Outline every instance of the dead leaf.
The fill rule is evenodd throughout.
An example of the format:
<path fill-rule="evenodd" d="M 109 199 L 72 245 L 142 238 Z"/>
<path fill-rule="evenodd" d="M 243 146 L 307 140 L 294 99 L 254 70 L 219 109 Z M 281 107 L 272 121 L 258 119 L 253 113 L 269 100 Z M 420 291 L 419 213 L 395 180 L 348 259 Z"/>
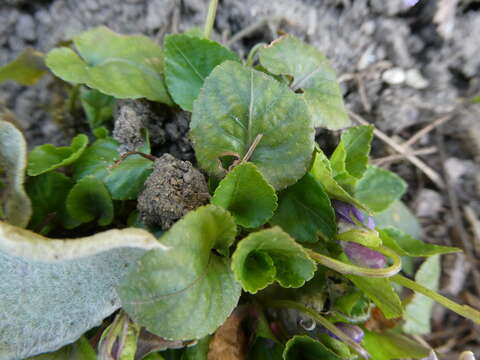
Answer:
<path fill-rule="evenodd" d="M 380 332 L 384 332 L 385 330 L 394 328 L 399 322 L 401 318 L 393 319 L 386 319 L 382 312 L 379 308 L 375 307 L 371 310 L 371 315 L 365 324 L 365 328 L 371 331 Z"/>
<path fill-rule="evenodd" d="M 246 315 L 246 309 L 242 308 L 237 308 L 216 332 L 213 337 L 209 345 L 208 360 L 246 360 L 246 352 L 247 338 L 242 327 L 242 322 Z"/>

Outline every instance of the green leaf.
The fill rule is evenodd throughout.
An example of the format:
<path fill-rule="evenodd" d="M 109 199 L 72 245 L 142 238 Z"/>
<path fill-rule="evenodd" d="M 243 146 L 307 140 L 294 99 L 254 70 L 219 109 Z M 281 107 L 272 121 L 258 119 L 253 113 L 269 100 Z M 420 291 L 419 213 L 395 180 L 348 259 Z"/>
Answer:
<path fill-rule="evenodd" d="M 283 352 L 284 350 L 283 346 L 277 343 L 272 340 L 261 337 L 257 337 L 248 353 L 247 360 L 283 360 Z"/>
<path fill-rule="evenodd" d="M 353 275 L 345 275 L 348 279 L 352 281 L 356 287 L 360 289 L 365 295 L 373 301 L 387 319 L 394 319 L 402 316 L 403 312 L 402 304 L 400 299 L 387 278 L 370 278 Z"/>
<path fill-rule="evenodd" d="M 107 124 L 112 120 L 114 104 L 114 98 L 110 96 L 104 94 L 94 89 L 88 89 L 82 86 L 80 98 L 82 106 L 87 118 L 90 127 L 92 131 L 98 128 Z"/>
<path fill-rule="evenodd" d="M 230 211 L 239 225 L 249 228 L 254 228 L 262 225 L 270 219 L 277 206 L 277 197 L 273 188 L 264 178 L 253 163 L 245 163 L 235 167 L 220 183 L 215 192 L 211 200 L 212 204 L 221 206 Z"/>
<path fill-rule="evenodd" d="M 68 215 L 66 208 L 66 199 L 70 191 L 74 184 L 74 181 L 68 177 L 58 172 L 53 171 L 38 176 L 29 178 L 27 185 L 27 192 L 32 202 L 33 212 L 29 225 L 29 228 L 37 232 L 44 234 L 48 233 L 51 229 L 58 225 L 62 225 L 68 227 L 72 220 Z"/>
<path fill-rule="evenodd" d="M 260 50 L 259 55 L 261 64 L 270 72 L 277 75 L 287 75 L 293 77 L 293 82 L 290 87 L 294 90 L 302 90 L 304 99 L 312 115 L 314 127 L 324 127 L 332 130 L 336 130 L 347 127 L 351 124 L 345 108 L 341 91 L 336 79 L 336 73 L 324 55 L 315 48 L 292 36 L 286 35 L 276 40 L 270 45 Z"/>
<path fill-rule="evenodd" d="M 285 348 L 283 355 L 283 360 L 320 360 L 318 359 L 327 360 L 342 360 L 342 358 L 340 357 L 320 342 L 308 336 L 302 335 L 296 335 L 287 342 Z"/>
<path fill-rule="evenodd" d="M 369 209 L 359 202 L 354 198 L 335 180 L 333 176 L 333 171 L 330 162 L 321 149 L 317 147 L 316 149 L 315 158 L 313 165 L 310 171 L 310 173 L 314 176 L 316 180 L 322 184 L 325 190 L 331 198 L 352 204 L 358 208 L 369 212 Z"/>
<path fill-rule="evenodd" d="M 98 344 L 98 353 L 97 360 L 134 360 L 137 349 L 137 343 L 140 332 L 140 327 L 131 321 L 124 312 L 119 312 L 110 326 L 105 329 Z"/>
<path fill-rule="evenodd" d="M 62 240 L 45 238 L 32 232 L 0 222 L 0 308 L 9 310 L 0 317 L 0 359 L 22 359 L 42 353 L 54 351 L 61 347 L 74 341 L 120 307 L 120 300 L 114 288 L 130 270 L 132 265 L 148 250 L 161 246 L 154 237 L 144 230 L 136 229 L 112 230 L 84 238 Z"/>
<path fill-rule="evenodd" d="M 305 282 L 312 278 L 316 269 L 316 265 L 314 261 L 310 259 L 306 251 L 287 234 L 277 227 L 259 231 L 251 234 L 239 242 L 235 252 L 232 257 L 232 268 L 236 278 L 242 285 L 245 290 L 251 293 L 255 293 L 276 281 L 283 287 L 292 287 L 297 288 L 303 286 Z"/>
<path fill-rule="evenodd" d="M 385 210 L 394 202 L 400 199 L 406 191 L 407 185 L 404 180 L 397 175 L 389 171 L 373 166 L 369 166 L 363 177 L 358 181 L 354 195 L 356 199 L 375 212 L 379 212 Z"/>
<path fill-rule="evenodd" d="M 333 240 L 336 234 L 337 228 L 335 220 L 335 214 L 329 199 L 322 186 L 309 172 L 303 178 L 294 185 L 286 189 L 279 194 L 279 203 L 278 208 L 270 222 L 272 224 L 279 226 L 296 240 L 302 242 L 308 242 L 312 243 L 317 242 L 319 236 L 326 240 Z"/>
<path fill-rule="evenodd" d="M 27 359 L 30 360 L 97 360 L 96 354 L 94 350 L 88 341 L 85 337 L 81 337 L 79 340 L 72 344 L 66 346 L 56 352 L 37 356 Z"/>
<path fill-rule="evenodd" d="M 194 346 L 190 346 L 186 348 L 182 355 L 181 360 L 208 360 L 209 345 L 212 337 L 210 336 L 206 336 L 198 341 Z"/>
<path fill-rule="evenodd" d="M 186 34 L 172 34 L 166 36 L 164 41 L 165 53 L 165 72 L 166 82 L 169 91 L 173 99 L 183 110 L 192 111 L 193 106 L 193 102 L 197 97 L 203 85 L 205 79 L 216 66 L 227 60 L 240 62 L 238 56 L 215 41 Z"/>
<path fill-rule="evenodd" d="M 363 341 L 363 345 L 371 356 L 371 360 L 383 360 L 404 359 L 408 358 L 419 359 L 426 358 L 430 352 L 430 349 L 402 335 L 391 332 L 377 333 L 364 330 L 365 334 Z"/>
<path fill-rule="evenodd" d="M 12 124 L 8 122 L 0 120 L 0 219 L 5 220 L 14 225 L 22 227 L 26 227 L 30 219 L 32 212 L 31 202 L 24 189 L 25 171 L 27 160 L 27 149 L 25 140 L 21 132 Z"/>
<path fill-rule="evenodd" d="M 404 318 L 405 322 L 402 327 L 402 328 L 405 333 L 419 335 L 429 334 L 431 331 L 430 321 L 431 319 L 434 300 L 419 293 L 415 293 L 412 300 L 406 305 Z M 440 263 L 440 259 L 439 255 L 435 255 L 425 260 L 425 261 L 420 267 L 415 276 L 415 281 L 429 289 L 434 291 L 438 291 L 441 270 Z"/>
<path fill-rule="evenodd" d="M 370 152 L 372 137 L 373 139 L 373 126 L 369 125 L 363 125 L 350 128 L 342 133 L 341 140 L 330 159 L 334 177 L 337 182 L 348 189 L 353 189 L 358 180 L 362 177 L 367 169 L 368 160 L 368 156 Z"/>
<path fill-rule="evenodd" d="M 422 257 L 440 254 L 444 254 L 462 251 L 461 249 L 453 247 L 437 245 L 423 242 L 423 241 L 416 239 L 394 227 L 387 227 L 379 230 L 380 236 L 384 245 L 392 249 L 398 254 L 403 256 Z"/>
<path fill-rule="evenodd" d="M 144 183 L 153 170 L 153 162 L 139 155 L 131 155 L 119 164 L 111 167 L 108 175 L 104 179 L 105 184 L 110 192 L 113 199 L 116 200 L 135 200 L 144 187 Z"/>
<path fill-rule="evenodd" d="M 394 202 L 385 210 L 379 213 L 375 214 L 374 218 L 377 228 L 384 228 L 390 226 L 396 227 L 405 233 L 415 238 L 421 238 L 423 232 L 420 224 L 415 216 L 407 207 L 402 201 L 399 200 Z"/>
<path fill-rule="evenodd" d="M 225 173 L 220 160 L 227 155 L 233 155 L 242 160 L 250 150 L 254 150 L 248 160 L 255 164 L 268 182 L 278 190 L 294 183 L 305 174 L 309 167 L 314 146 L 314 131 L 306 105 L 292 92 L 286 87 L 264 74 L 231 61 L 227 61 L 215 68 L 206 80 L 194 105 L 191 123 L 191 136 L 199 165 L 212 175 L 222 177 Z"/>
<path fill-rule="evenodd" d="M 15 81 L 23 85 L 29 86 L 34 84 L 46 73 L 47 69 L 44 62 L 44 54 L 31 48 L 26 48 L 16 59 L 2 67 L 0 67 L 0 83 L 10 80 Z"/>
<path fill-rule="evenodd" d="M 104 184 L 93 176 L 89 176 L 82 179 L 75 184 L 69 193 L 66 202 L 66 207 L 70 216 L 82 223 L 87 223 L 98 218 L 97 223 L 101 226 L 109 225 L 113 220 L 114 212 L 112 200 L 108 191 Z"/>
<path fill-rule="evenodd" d="M 109 174 L 109 168 L 120 156 L 117 150 L 118 146 L 117 142 L 111 138 L 97 139 L 92 145 L 87 148 L 73 166 L 73 179 L 78 180 L 91 175 L 96 177 L 97 179 L 102 180 Z"/>
<path fill-rule="evenodd" d="M 224 209 L 213 205 L 209 205 L 190 212 L 170 228 L 159 240 L 168 250 L 155 250 L 148 253 L 142 258 L 118 289 L 124 308 L 134 321 L 145 327 L 151 332 L 167 339 L 188 340 L 200 338 L 211 333 L 222 324 L 235 307 L 240 297 L 241 287 L 235 280 L 230 267 L 230 260 L 220 254 L 228 253 L 228 249 L 235 239 L 236 229 L 233 217 Z"/>
<path fill-rule="evenodd" d="M 158 101 L 172 106 L 171 100 L 164 85 L 163 68 L 163 53 L 160 47 L 153 41 L 141 35 L 121 35 L 114 32 L 105 27 L 100 27 L 84 32 L 72 39 L 79 56 L 72 49 L 63 47 L 54 49 L 47 54 L 46 64 L 55 75 L 68 82 L 85 84 L 91 88 L 98 90 L 105 94 L 118 98 L 146 98 L 153 101 Z"/>
<path fill-rule="evenodd" d="M 73 163 L 81 156 L 88 144 L 88 136 L 81 134 L 73 138 L 70 146 L 55 147 L 54 145 L 48 144 L 38 146 L 31 151 L 28 158 L 28 176 L 36 176 Z"/>

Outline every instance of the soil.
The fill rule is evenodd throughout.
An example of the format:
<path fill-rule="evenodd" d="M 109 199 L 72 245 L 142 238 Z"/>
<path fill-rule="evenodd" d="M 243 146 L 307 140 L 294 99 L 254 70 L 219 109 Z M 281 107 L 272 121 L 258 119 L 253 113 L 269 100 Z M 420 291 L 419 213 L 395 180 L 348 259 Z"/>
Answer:
<path fill-rule="evenodd" d="M 244 56 L 255 43 L 272 41 L 279 32 L 288 32 L 300 37 L 324 52 L 337 70 L 348 108 L 366 121 L 373 123 L 387 136 L 387 142 L 400 144 L 414 137 L 418 139 L 406 152 L 422 150 L 417 156 L 424 164 L 419 167 L 377 137 L 372 150 L 375 163 L 398 173 L 409 183 L 409 190 L 404 199 L 420 218 L 424 228 L 424 239 L 431 242 L 461 246 L 466 254 L 445 256 L 442 293 L 479 308 L 480 300 L 480 274 L 476 258 L 480 253 L 480 121 L 480 105 L 471 105 L 465 100 L 480 93 L 480 40 L 480 2 L 476 0 L 455 1 L 449 0 L 283 0 L 268 1 L 248 0 L 220 0 L 214 37 Z M 115 7 L 110 0 L 7 0 L 0 4 L 0 64 L 6 64 L 28 46 L 45 52 L 83 30 L 103 24 L 121 33 L 143 33 L 161 42 L 165 33 L 203 26 L 208 0 L 124 0 L 115 2 Z M 28 88 L 9 83 L 0 85 L 0 113 L 11 112 L 24 130 L 31 146 L 47 142 L 66 144 L 83 120 L 58 115 L 65 95 L 65 87 L 47 76 L 36 85 Z M 194 162 L 194 156 L 187 136 L 189 117 L 186 113 L 169 111 L 145 102 L 121 101 L 118 106 L 115 134 L 125 145 L 125 150 L 142 142 L 140 128 L 146 125 L 155 136 L 154 148 L 157 155 L 168 151 L 177 158 Z M 480 354 L 479 328 L 450 313 L 437 308 L 432 334 L 426 337 L 444 359 L 454 358 L 458 352 L 468 348 Z M 336 143 L 337 135 L 318 130 L 317 140 L 329 150 Z M 437 176 L 436 182 L 424 174 L 427 165 Z M 429 124 L 431 129 L 418 136 L 418 131 Z"/>

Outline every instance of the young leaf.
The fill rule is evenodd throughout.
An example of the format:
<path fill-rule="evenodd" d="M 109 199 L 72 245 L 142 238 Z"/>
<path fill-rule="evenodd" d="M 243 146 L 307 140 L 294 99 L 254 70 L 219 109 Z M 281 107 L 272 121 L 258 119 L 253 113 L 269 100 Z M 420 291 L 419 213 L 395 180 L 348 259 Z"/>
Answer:
<path fill-rule="evenodd" d="M 371 356 L 372 360 L 387 360 L 412 358 L 415 359 L 422 359 L 427 357 L 430 351 L 430 349 L 402 335 L 391 332 L 378 333 L 365 330 L 365 336 L 363 340 L 363 344 Z"/>
<path fill-rule="evenodd" d="M 23 85 L 29 86 L 34 84 L 46 73 L 47 69 L 44 62 L 44 54 L 31 48 L 26 48 L 16 59 L 2 67 L 0 67 L 0 83 L 10 80 L 15 81 Z"/>
<path fill-rule="evenodd" d="M 215 68 L 206 79 L 194 106 L 191 124 L 191 136 L 199 165 L 212 175 L 222 177 L 225 173 L 220 160 L 227 155 L 233 155 L 241 159 L 245 157 L 256 165 L 268 182 L 278 190 L 294 183 L 305 174 L 309 167 L 314 145 L 314 131 L 306 105 L 293 93 L 288 88 L 262 73 L 245 67 L 233 61 L 227 61 Z"/>
<path fill-rule="evenodd" d="M 68 82 L 85 84 L 91 88 L 98 90 L 105 94 L 120 98 L 146 98 L 153 101 L 158 101 L 172 106 L 171 100 L 165 88 L 163 74 L 163 53 L 160 47 L 153 41 L 146 37 L 139 35 L 121 35 L 114 32 L 105 27 L 100 27 L 84 32 L 72 39 L 79 56 L 72 49 L 63 47 L 54 49 L 47 54 L 46 64 L 55 75 Z"/>
<path fill-rule="evenodd" d="M 296 335 L 287 342 L 285 348 L 283 355 L 283 360 L 316 360 L 320 359 L 325 360 L 342 360 L 342 358 L 340 357 L 320 342 L 308 336 L 302 335 Z"/>
<path fill-rule="evenodd" d="M 97 139 L 91 146 L 89 146 L 75 163 L 73 167 L 73 179 L 78 180 L 87 176 L 95 176 L 97 179 L 102 180 L 109 174 L 109 168 L 120 156 L 117 150 L 119 144 L 113 139 L 111 138 Z"/>
<path fill-rule="evenodd" d="M 379 230 L 379 233 L 384 245 L 390 248 L 400 255 L 405 256 L 420 257 L 457 252 L 461 251 L 461 249 L 453 247 L 437 245 L 423 242 L 423 241 L 416 239 L 394 227 L 387 227 Z"/>
<path fill-rule="evenodd" d="M 82 106 L 87 118 L 90 127 L 92 131 L 100 127 L 105 125 L 111 121 L 113 113 L 114 102 L 114 98 L 110 96 L 104 94 L 94 89 L 88 89 L 82 86 L 80 98 Z"/>
<path fill-rule="evenodd" d="M 374 220 L 378 228 L 383 228 L 387 227 L 392 226 L 397 228 L 403 232 L 415 238 L 421 238 L 423 232 L 418 220 L 415 216 L 402 201 L 399 200 L 394 202 L 385 210 L 379 213 L 375 214 Z"/>
<path fill-rule="evenodd" d="M 276 40 L 270 45 L 260 50 L 259 54 L 261 64 L 270 72 L 277 75 L 288 75 L 294 78 L 290 87 L 295 91 L 302 90 L 305 101 L 313 118 L 314 127 L 325 127 L 331 130 L 336 130 L 347 127 L 351 124 L 345 108 L 341 91 L 337 81 L 335 72 L 324 55 L 315 48 L 292 36 L 286 35 Z"/>
<path fill-rule="evenodd" d="M 395 201 L 400 199 L 406 191 L 407 185 L 404 180 L 397 175 L 389 171 L 373 166 L 369 166 L 363 177 L 358 181 L 354 195 L 356 199 L 375 212 L 379 212 L 386 209 Z"/>
<path fill-rule="evenodd" d="M 238 56 L 215 41 L 186 34 L 170 34 L 165 37 L 164 45 L 165 51 L 165 72 L 166 82 L 169 91 L 173 99 L 183 110 L 192 111 L 193 106 L 193 102 L 197 97 L 203 85 L 205 79 L 216 66 L 227 60 L 240 62 Z"/>
<path fill-rule="evenodd" d="M 88 341 L 85 337 L 81 337 L 79 340 L 72 344 L 68 345 L 57 351 L 53 353 L 45 354 L 36 356 L 28 359 L 29 360 L 97 360 L 96 354 L 94 350 Z"/>
<path fill-rule="evenodd" d="M 373 136 L 373 126 L 369 125 L 363 125 L 350 128 L 343 133 L 340 142 L 331 157 L 330 160 L 335 180 L 348 189 L 353 189 L 356 183 L 363 175 L 367 169 L 368 160 L 368 156 L 370 152 L 371 143 Z"/>
<path fill-rule="evenodd" d="M 403 331 L 408 334 L 423 335 L 431 332 L 430 322 L 433 308 L 434 300 L 416 292 L 411 300 L 407 305 L 405 309 L 405 322 L 402 327 Z M 425 260 L 425 261 L 420 267 L 415 276 L 415 281 L 420 284 L 431 290 L 436 291 L 438 290 L 441 270 L 440 265 L 440 259 L 439 255 L 435 255 Z"/>
<path fill-rule="evenodd" d="M 334 240 L 337 228 L 335 218 L 335 214 L 330 201 L 321 184 L 308 172 L 302 179 L 292 186 L 286 189 L 279 194 L 279 203 L 278 208 L 270 222 L 272 224 L 279 226 L 297 241 L 314 243 L 318 241 L 319 236 L 327 240 Z"/>
<path fill-rule="evenodd" d="M 0 318 L 0 359 L 21 359 L 41 353 L 53 351 L 76 340 L 85 332 L 95 326 L 121 306 L 114 288 L 130 270 L 132 265 L 148 250 L 161 246 L 154 237 L 144 230 L 136 229 L 112 230 L 84 238 L 63 240 L 45 238 L 32 232 L 0 222 L 0 308 L 9 310 Z"/>
<path fill-rule="evenodd" d="M 168 339 L 178 340 L 197 339 L 209 334 L 222 324 L 237 304 L 242 289 L 234 278 L 229 259 L 219 254 L 228 253 L 228 249 L 235 239 L 236 229 L 233 217 L 224 209 L 213 205 L 209 205 L 190 212 L 173 226 L 160 240 L 167 250 L 155 250 L 148 253 L 139 261 L 134 269 L 122 283 L 118 290 L 125 310 L 135 322 L 147 328 L 150 332 Z"/>
<path fill-rule="evenodd" d="M 73 138 L 70 146 L 56 147 L 54 145 L 48 144 L 38 146 L 31 151 L 28 158 L 28 176 L 36 176 L 73 163 L 81 156 L 88 144 L 88 136 L 81 134 Z"/>
<path fill-rule="evenodd" d="M 98 344 L 98 353 L 97 360 L 134 360 L 137 349 L 137 343 L 140 333 L 140 327 L 131 321 L 125 313 L 121 311 L 116 316 L 112 324 L 105 329 Z"/>
<path fill-rule="evenodd" d="M 66 207 L 70 216 L 82 223 L 87 223 L 98 218 L 97 223 L 101 226 L 109 225 L 113 220 L 114 212 L 112 200 L 110 194 L 104 184 L 93 176 L 89 176 L 82 179 L 75 184 L 69 193 L 66 202 Z"/>
<path fill-rule="evenodd" d="M 234 216 L 237 223 L 242 226 L 249 228 L 254 228 L 262 225 L 270 219 L 277 206 L 277 197 L 273 188 L 264 178 L 253 163 L 245 163 L 235 167 L 220 183 L 215 192 L 211 200 L 212 204 L 224 207 Z"/>
<path fill-rule="evenodd" d="M 5 220 L 14 225 L 22 227 L 26 227 L 29 221 L 32 211 L 31 202 L 24 189 L 25 170 L 27 162 L 27 151 L 25 139 L 20 131 L 12 124 L 8 122 L 0 120 L 0 220 Z"/>
<path fill-rule="evenodd" d="M 316 269 L 316 265 L 314 261 L 310 259 L 306 251 L 287 234 L 277 227 L 259 231 L 251 234 L 239 242 L 235 252 L 232 257 L 232 268 L 236 278 L 242 285 L 245 290 L 251 293 L 255 293 L 276 281 L 283 287 L 292 287 L 297 288 L 303 286 L 305 282 L 312 278 Z"/>

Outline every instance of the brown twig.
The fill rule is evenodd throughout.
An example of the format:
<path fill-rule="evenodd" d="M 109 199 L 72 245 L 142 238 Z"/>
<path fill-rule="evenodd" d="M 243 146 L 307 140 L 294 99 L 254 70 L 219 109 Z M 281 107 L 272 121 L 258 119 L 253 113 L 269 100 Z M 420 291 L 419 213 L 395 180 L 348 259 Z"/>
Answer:
<path fill-rule="evenodd" d="M 427 155 L 432 154 L 437 152 L 437 148 L 433 146 L 432 147 L 428 147 L 416 150 L 412 150 L 403 154 L 399 154 L 387 156 L 376 159 L 373 160 L 372 163 L 378 166 L 382 165 L 389 162 L 392 162 L 405 159 L 407 157 L 405 156 L 410 156 Z"/>
<path fill-rule="evenodd" d="M 406 148 L 410 147 L 424 136 L 430 132 L 437 127 L 448 121 L 453 118 L 453 114 L 448 114 L 437 119 L 431 123 L 421 129 L 401 145 L 405 147 Z"/>
<path fill-rule="evenodd" d="M 128 157 L 132 155 L 139 155 L 145 158 L 154 162 L 157 158 L 155 156 L 138 151 L 129 151 L 124 153 L 123 153 L 118 160 L 117 160 L 109 167 L 112 168 L 113 168 L 117 166 L 122 162 Z"/>

